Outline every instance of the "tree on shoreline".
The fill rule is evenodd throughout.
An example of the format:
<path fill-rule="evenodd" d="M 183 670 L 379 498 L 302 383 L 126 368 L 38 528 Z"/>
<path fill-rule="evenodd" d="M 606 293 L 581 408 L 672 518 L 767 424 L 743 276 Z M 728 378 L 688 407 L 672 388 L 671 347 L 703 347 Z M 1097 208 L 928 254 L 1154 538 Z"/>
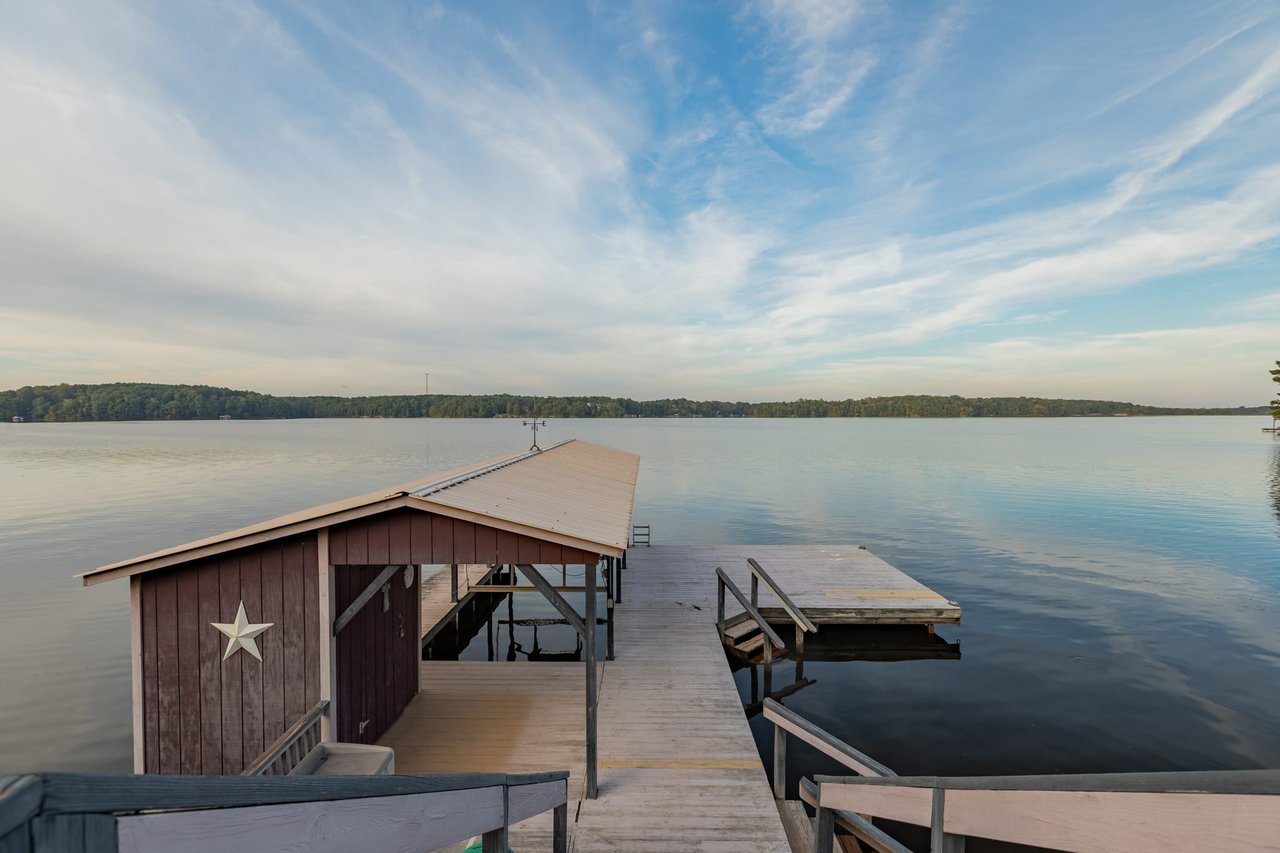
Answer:
<path fill-rule="evenodd" d="M 1271 415 L 1273 419 L 1273 426 L 1275 425 L 1275 421 L 1280 420 L 1280 392 L 1277 392 L 1277 399 L 1273 399 L 1270 404 L 1271 408 Z M 1277 368 L 1269 371 L 1272 377 L 1273 382 L 1280 384 L 1280 360 L 1276 361 Z"/>

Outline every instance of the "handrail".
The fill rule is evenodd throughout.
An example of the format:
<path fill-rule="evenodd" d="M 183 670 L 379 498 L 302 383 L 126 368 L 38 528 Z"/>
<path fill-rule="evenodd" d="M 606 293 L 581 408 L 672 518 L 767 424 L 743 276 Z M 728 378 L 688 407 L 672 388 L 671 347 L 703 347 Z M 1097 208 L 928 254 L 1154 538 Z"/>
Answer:
<path fill-rule="evenodd" d="M 820 826 L 830 826 L 831 812 L 842 811 L 930 827 L 933 849 L 961 849 L 965 837 L 971 836 L 1052 849 L 1158 849 L 1170 851 L 1196 851 L 1204 849 L 1271 849 L 1280 823 L 1280 770 L 1230 771 L 948 778 L 927 777 L 877 778 L 815 776 Z M 819 851 L 831 850 L 829 835 L 817 838 Z"/>
<path fill-rule="evenodd" d="M 783 608 L 795 623 L 809 633 L 816 633 L 818 629 L 813 623 L 788 596 L 754 558 L 748 558 L 747 562 L 753 576 L 757 577 L 766 584 L 781 603 Z"/>
<path fill-rule="evenodd" d="M 242 834 L 247 821 L 254 820 L 256 846 L 265 849 L 349 850 L 353 820 L 361 821 L 360 838 L 366 849 L 439 849 L 481 833 L 486 850 L 506 850 L 509 826 L 540 813 L 553 812 L 552 848 L 559 853 L 567 850 L 567 771 L 525 774 L 481 773 L 420 776 L 236 777 L 98 774 L 50 774 L 0 778 L 0 823 L 6 850 L 53 850 L 69 853 L 109 850 L 225 850 Z"/>
<path fill-rule="evenodd" d="M 721 605 L 718 609 L 718 626 L 723 634 L 724 621 L 723 616 L 723 591 L 726 587 L 733 593 L 748 614 L 757 624 L 768 641 L 776 648 L 780 649 L 785 648 L 785 644 L 778 635 L 761 616 L 745 595 L 733 582 L 719 566 L 715 570 L 720 584 L 718 598 Z"/>
<path fill-rule="evenodd" d="M 833 814 L 834 822 L 853 834 L 862 843 L 878 853 L 911 853 L 910 849 L 901 844 L 861 815 L 839 809 L 825 809 Z M 819 786 L 809 779 L 800 779 L 800 799 L 817 810 L 819 806 Z"/>
<path fill-rule="evenodd" d="M 770 698 L 763 700 L 763 717 L 775 725 L 775 731 L 789 733 L 844 765 L 867 777 L 898 777 L 894 771 Z"/>
<path fill-rule="evenodd" d="M 242 771 L 241 776 L 259 776 L 308 732 L 311 728 L 328 710 L 330 703 L 328 699 L 322 699 L 293 724 Z"/>

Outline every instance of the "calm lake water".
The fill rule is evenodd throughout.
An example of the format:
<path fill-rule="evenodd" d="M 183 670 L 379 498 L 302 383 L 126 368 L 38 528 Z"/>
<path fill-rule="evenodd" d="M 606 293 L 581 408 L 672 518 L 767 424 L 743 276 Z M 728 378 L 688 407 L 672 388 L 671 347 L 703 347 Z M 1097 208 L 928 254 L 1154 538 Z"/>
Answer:
<path fill-rule="evenodd" d="M 970 774 L 1280 767 L 1280 442 L 1260 431 L 1264 418 L 1201 418 L 1040 420 L 679 420 L 553 421 L 542 435 L 545 444 L 575 436 L 642 455 L 635 519 L 652 524 L 655 542 L 740 543 L 859 543 L 964 607 L 964 624 L 939 631 L 961 645 L 962 659 L 900 662 L 808 662 L 804 675 L 816 681 L 786 703 L 903 774 Z M 131 768 L 128 585 L 120 581 L 84 590 L 72 573 L 528 445 L 528 433 L 513 421 L 304 421 L 0 425 L 0 772 L 60 769 L 127 771 Z M 839 772 L 836 766 L 797 749 L 797 771 Z M 752 724 L 763 745 L 767 730 L 758 718 Z M 782 663 L 774 685 L 790 680 Z"/>

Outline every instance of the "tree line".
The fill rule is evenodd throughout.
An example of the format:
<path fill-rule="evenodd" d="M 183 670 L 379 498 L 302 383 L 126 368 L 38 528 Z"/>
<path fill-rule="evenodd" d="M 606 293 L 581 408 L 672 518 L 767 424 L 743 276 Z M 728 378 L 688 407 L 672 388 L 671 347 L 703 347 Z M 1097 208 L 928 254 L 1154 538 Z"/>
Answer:
<path fill-rule="evenodd" d="M 546 417 L 550 418 L 689 417 L 825 418 L 840 417 L 1064 417 L 1097 416 L 1266 414 L 1267 406 L 1228 408 L 1168 408 L 1113 401 L 1007 397 L 976 398 L 918 395 L 837 400 L 807 399 L 760 403 L 689 400 L 682 398 L 643 401 L 599 396 L 460 395 L 314 396 L 277 396 L 210 386 L 139 383 L 113 383 L 92 385 L 31 386 L 0 392 L 0 419 L 54 422 L 306 418 L 449 418 Z M 1280 370 L 1272 372 L 1280 382 Z"/>

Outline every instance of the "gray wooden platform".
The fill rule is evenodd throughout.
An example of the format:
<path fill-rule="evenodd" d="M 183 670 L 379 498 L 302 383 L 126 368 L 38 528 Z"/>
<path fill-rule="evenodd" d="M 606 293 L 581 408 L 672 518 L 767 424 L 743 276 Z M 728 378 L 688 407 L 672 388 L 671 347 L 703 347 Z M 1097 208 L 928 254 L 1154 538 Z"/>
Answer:
<path fill-rule="evenodd" d="M 749 592 L 750 577 L 745 560 L 752 556 L 815 624 L 955 624 L 961 622 L 961 606 L 910 577 L 872 553 L 855 545 L 717 545 L 713 546 L 659 546 L 630 550 L 628 564 L 638 570 L 665 577 L 673 571 L 691 571 L 714 585 L 714 570 L 719 565 L 744 592 Z M 788 617 L 763 585 L 760 590 L 761 614 L 770 621 L 789 623 Z M 628 576 L 637 586 L 647 581 L 639 574 Z M 729 614 L 741 609 L 730 599 Z M 666 564 L 682 564 L 679 570 Z"/>
<path fill-rule="evenodd" d="M 961 608 L 871 554 L 851 546 L 657 546 L 630 550 L 622 603 L 616 610 L 615 660 L 602 665 L 599 700 L 599 797 L 570 808 L 570 829 L 574 851 L 790 851 L 790 846 L 716 629 L 716 566 L 722 567 L 745 591 L 750 589 L 745 559 L 754 556 L 815 623 L 958 623 Z M 581 797 L 584 760 L 583 665 L 570 663 L 423 662 L 423 691 L 380 743 L 395 748 L 398 772 L 571 770 L 570 797 Z M 513 830 L 513 849 L 537 849 L 549 839 L 550 823 L 536 818 Z M 424 634 L 430 627 L 426 615 L 443 610 L 439 598 L 449 593 L 438 582 L 424 587 Z M 762 611 L 770 617 L 773 597 L 761 587 Z"/>

